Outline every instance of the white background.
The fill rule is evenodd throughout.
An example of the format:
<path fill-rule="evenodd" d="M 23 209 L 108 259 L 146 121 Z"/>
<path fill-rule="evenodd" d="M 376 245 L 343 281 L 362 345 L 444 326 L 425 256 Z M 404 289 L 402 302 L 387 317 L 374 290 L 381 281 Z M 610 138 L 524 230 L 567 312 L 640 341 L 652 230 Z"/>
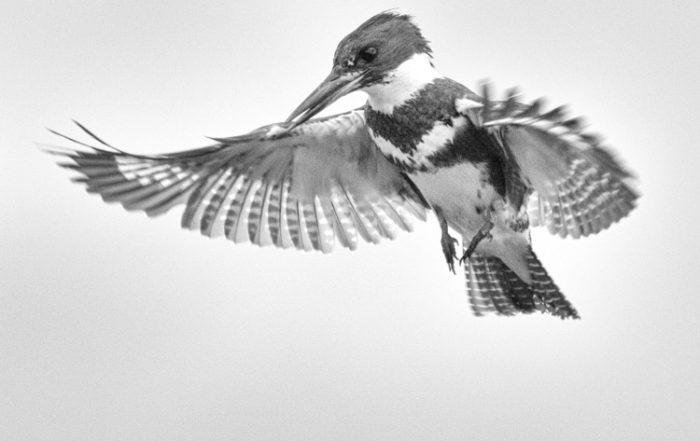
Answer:
<path fill-rule="evenodd" d="M 0 440 L 696 440 L 700 434 L 700 353 L 698 240 L 699 88 L 700 8 L 696 2 L 606 1 L 458 2 L 454 3 L 353 1 L 296 4 L 260 2 L 117 2 L 83 1 L 3 2 L 0 6 L 0 390 Z M 87 195 L 33 143 L 58 141 L 44 127 L 78 135 L 69 118 L 80 120 L 111 143 L 134 152 L 153 153 L 202 146 L 208 136 L 231 136 L 284 118 L 329 71 L 336 42 L 371 15 L 394 6 L 415 16 L 434 48 L 436 65 L 443 73 L 470 86 L 487 77 L 501 90 L 518 84 L 530 100 L 544 94 L 552 105 L 570 103 L 638 174 L 642 199 L 631 216 L 598 236 L 579 241 L 559 239 L 537 230 L 533 245 L 550 273 L 584 318 L 578 322 L 537 315 L 513 318 L 471 316 L 461 276 L 448 273 L 439 247 L 439 229 L 433 219 L 393 242 L 325 255 L 236 245 L 179 230 L 178 212 L 152 221 Z M 339 102 L 330 112 L 360 105 L 365 98 L 359 93 Z"/>

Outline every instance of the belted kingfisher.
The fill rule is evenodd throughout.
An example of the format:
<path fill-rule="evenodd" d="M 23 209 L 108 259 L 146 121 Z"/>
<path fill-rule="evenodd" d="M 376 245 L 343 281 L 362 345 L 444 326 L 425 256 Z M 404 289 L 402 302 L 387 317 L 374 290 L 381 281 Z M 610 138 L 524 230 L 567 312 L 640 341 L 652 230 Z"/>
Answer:
<path fill-rule="evenodd" d="M 184 202 L 182 225 L 208 236 L 222 235 L 235 242 L 330 252 L 335 242 L 354 250 L 361 239 L 375 244 L 382 238 L 394 238 L 398 230 L 410 231 L 414 217 L 425 221 L 427 212 L 433 210 L 441 228 L 441 247 L 450 270 L 454 273 L 454 262 L 464 263 L 467 290 L 474 314 L 496 313 L 502 315 L 540 311 L 564 318 L 579 318 L 575 310 L 552 281 L 531 248 L 530 226 L 546 225 L 551 233 L 576 238 L 596 234 L 629 214 L 638 197 L 630 182 L 632 177 L 595 137 L 583 132 L 579 118 L 568 118 L 562 106 L 545 112 L 540 99 L 529 104 L 519 103 L 513 90 L 502 100 L 493 100 L 486 85 L 480 95 L 439 73 L 434 67 L 430 45 L 410 16 L 385 11 L 367 20 L 339 42 L 330 74 L 292 113 L 286 122 L 268 125 L 241 136 L 214 139 L 214 145 L 182 152 L 148 156 L 127 153 L 106 143 L 80 124 L 95 146 L 55 133 L 79 144 L 80 148 L 50 150 L 70 160 L 61 164 L 82 174 L 74 179 L 108 202 L 120 202 L 127 210 L 141 210 L 154 217 Z M 365 107 L 325 118 L 311 119 L 339 97 L 359 89 L 369 97 Z M 453 231 L 461 240 L 464 252 L 458 257 Z"/>

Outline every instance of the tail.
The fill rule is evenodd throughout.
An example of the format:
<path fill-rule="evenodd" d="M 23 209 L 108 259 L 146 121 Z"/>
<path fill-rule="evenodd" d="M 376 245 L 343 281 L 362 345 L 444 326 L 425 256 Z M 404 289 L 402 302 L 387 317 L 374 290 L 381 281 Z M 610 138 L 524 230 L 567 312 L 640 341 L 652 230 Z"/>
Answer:
<path fill-rule="evenodd" d="M 523 281 L 497 257 L 486 256 L 477 253 L 473 254 L 465 266 L 466 286 L 471 305 L 475 315 L 479 316 L 491 313 L 509 316 L 521 313 L 530 313 L 538 311 L 563 318 L 580 318 L 577 312 L 565 298 L 541 264 L 534 252 L 530 249 L 527 258 L 527 262 L 533 284 L 528 285 Z"/>

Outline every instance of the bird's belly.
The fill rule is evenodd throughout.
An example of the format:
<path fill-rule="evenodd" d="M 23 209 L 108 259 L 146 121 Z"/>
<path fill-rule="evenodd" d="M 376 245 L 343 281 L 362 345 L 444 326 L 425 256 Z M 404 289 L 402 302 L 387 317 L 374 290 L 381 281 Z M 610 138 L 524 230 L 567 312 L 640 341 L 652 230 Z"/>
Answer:
<path fill-rule="evenodd" d="M 464 236 L 472 236 L 483 224 L 485 220 L 485 214 L 495 199 L 499 197 L 497 193 L 486 177 L 485 167 L 473 163 L 463 162 L 450 166 L 424 172 L 418 171 L 408 174 L 428 201 L 434 207 L 439 208 L 449 225 Z"/>

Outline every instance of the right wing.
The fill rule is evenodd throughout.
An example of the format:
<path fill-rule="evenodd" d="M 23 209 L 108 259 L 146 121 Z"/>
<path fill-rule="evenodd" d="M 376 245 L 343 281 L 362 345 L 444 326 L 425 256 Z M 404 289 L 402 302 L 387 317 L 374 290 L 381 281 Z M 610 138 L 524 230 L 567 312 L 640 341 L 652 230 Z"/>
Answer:
<path fill-rule="evenodd" d="M 82 173 L 74 180 L 86 185 L 88 192 L 100 194 L 106 202 L 119 202 L 128 210 L 143 210 L 150 216 L 158 215 L 181 203 L 186 204 L 181 223 L 184 228 L 197 229 L 207 236 L 224 236 L 232 241 L 327 252 L 331 251 L 336 238 L 343 247 L 355 249 L 360 237 L 369 242 L 378 243 L 381 237 L 394 238 L 398 229 L 410 231 L 413 217 L 425 220 L 427 204 L 411 181 L 380 154 L 369 136 L 360 110 L 329 117 L 312 120 L 290 131 L 276 124 L 263 127 L 245 135 L 215 140 L 217 144 L 194 150 L 158 155 L 138 155 L 126 153 L 109 145 L 78 123 L 80 128 L 102 145 L 97 147 L 57 134 L 82 146 L 81 149 L 49 150 L 72 161 L 61 165 Z"/>
<path fill-rule="evenodd" d="M 576 238 L 600 232 L 629 214 L 634 209 L 638 195 L 632 185 L 633 177 L 600 142 L 597 137 L 584 133 L 580 118 L 569 118 L 562 107 L 543 112 L 540 99 L 528 105 L 517 102 L 515 92 L 511 91 L 506 101 L 492 101 L 489 97 L 489 90 L 485 85 L 482 97 L 469 97 L 457 103 L 458 110 L 467 115 L 494 135 L 501 147 L 507 174 L 506 188 L 515 189 L 517 206 L 521 201 L 528 201 L 530 221 L 533 226 L 546 225 L 551 233 Z M 533 189 L 536 194 L 526 196 Z"/>

